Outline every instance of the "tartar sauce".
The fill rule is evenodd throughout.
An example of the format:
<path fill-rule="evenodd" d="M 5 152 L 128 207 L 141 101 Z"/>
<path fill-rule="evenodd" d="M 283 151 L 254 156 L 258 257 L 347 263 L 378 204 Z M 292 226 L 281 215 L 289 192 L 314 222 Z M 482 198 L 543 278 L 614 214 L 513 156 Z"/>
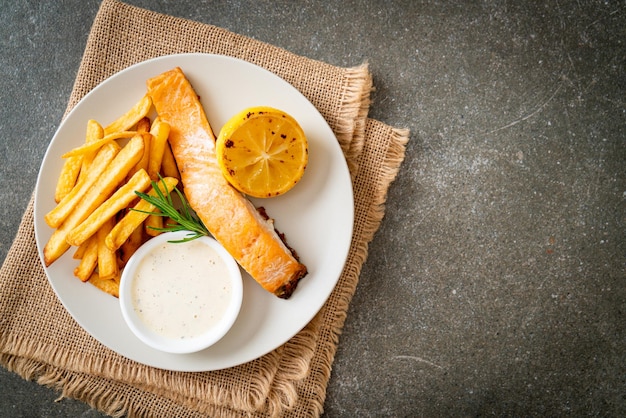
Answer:
<path fill-rule="evenodd" d="M 228 306 L 232 291 L 226 264 L 214 249 L 198 240 L 183 243 L 164 243 L 154 248 L 141 262 L 137 268 L 131 289 L 131 295 L 134 309 L 145 325 L 160 335 L 174 339 L 182 339 L 193 338 L 209 330 L 222 318 Z"/>

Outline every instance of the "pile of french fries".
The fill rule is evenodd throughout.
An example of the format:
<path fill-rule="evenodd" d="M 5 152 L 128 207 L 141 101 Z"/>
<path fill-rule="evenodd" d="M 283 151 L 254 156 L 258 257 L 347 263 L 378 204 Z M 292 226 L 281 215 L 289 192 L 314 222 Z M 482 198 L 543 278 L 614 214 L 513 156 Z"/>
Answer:
<path fill-rule="evenodd" d="M 151 120 L 149 116 L 153 106 L 150 98 L 147 94 L 129 110 L 104 128 L 94 119 L 87 122 L 85 143 L 63 155 L 65 160 L 55 190 L 56 207 L 45 215 L 45 221 L 54 231 L 43 250 L 45 266 L 50 266 L 71 248 L 75 248 L 73 258 L 79 260 L 73 274 L 83 282 L 87 282 L 118 298 L 121 271 L 134 252 L 151 237 L 161 233 L 153 228 L 163 227 L 164 217 L 150 214 L 157 211 L 156 207 L 137 197 L 135 190 L 156 196 L 155 185 L 164 194 L 174 189 L 180 180 L 180 175 L 168 141 L 170 126 L 156 116 Z"/>

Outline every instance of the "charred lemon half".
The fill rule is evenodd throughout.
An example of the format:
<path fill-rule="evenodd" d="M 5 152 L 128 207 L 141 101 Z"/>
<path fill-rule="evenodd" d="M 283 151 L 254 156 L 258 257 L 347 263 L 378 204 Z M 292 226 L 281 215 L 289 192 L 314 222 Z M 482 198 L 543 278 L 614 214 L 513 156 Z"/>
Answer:
<path fill-rule="evenodd" d="M 284 194 L 298 183 L 304 174 L 308 161 L 308 142 L 303 130 L 295 119 L 284 111 L 268 107 L 262 106 L 245 109 L 231 118 L 222 128 L 218 136 L 216 146 L 217 159 L 222 172 L 231 185 L 244 194 L 255 197 L 268 198 Z"/>

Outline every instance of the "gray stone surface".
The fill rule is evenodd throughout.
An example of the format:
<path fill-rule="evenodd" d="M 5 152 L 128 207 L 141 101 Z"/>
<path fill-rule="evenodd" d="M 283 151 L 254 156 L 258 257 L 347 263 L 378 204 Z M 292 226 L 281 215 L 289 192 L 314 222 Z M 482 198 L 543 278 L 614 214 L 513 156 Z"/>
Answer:
<path fill-rule="evenodd" d="M 623 1 L 477 2 L 427 1 L 154 1 L 134 0 L 128 2 L 161 12 L 220 26 L 335 65 L 352 66 L 368 61 L 376 84 L 370 116 L 412 131 L 405 162 L 389 192 L 386 217 L 374 239 L 340 341 L 325 404 L 325 416 L 626 416 L 626 291 L 625 285 L 626 120 L 626 6 Z M 0 98 L 0 259 L 5 257 L 33 189 L 43 155 L 64 110 L 99 1 L 14 2 L 0 1 Z M 18 417 L 101 416 L 84 403 L 66 399 L 55 402 L 60 394 L 0 369 L 0 415 Z"/>

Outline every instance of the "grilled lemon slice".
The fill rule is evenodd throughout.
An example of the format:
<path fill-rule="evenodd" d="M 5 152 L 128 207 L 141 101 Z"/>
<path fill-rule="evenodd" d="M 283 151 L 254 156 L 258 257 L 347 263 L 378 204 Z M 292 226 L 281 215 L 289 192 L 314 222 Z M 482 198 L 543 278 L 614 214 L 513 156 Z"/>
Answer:
<path fill-rule="evenodd" d="M 265 198 L 281 195 L 296 185 L 303 176 L 308 160 L 308 143 L 302 128 L 292 116 L 278 109 L 261 106 L 246 109 L 231 118 L 222 128 L 217 139 L 216 149 L 218 162 L 224 176 L 236 189 L 249 196 Z"/>

